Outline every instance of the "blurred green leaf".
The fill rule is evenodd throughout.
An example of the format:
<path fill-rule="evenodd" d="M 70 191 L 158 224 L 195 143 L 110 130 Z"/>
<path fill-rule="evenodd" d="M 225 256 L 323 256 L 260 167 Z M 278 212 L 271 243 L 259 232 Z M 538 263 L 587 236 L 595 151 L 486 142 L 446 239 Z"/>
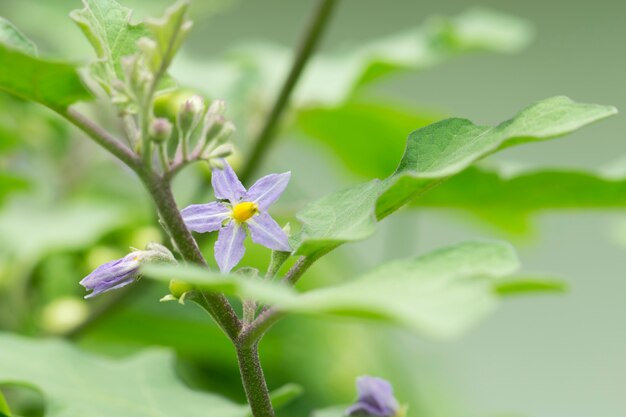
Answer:
<path fill-rule="evenodd" d="M 379 178 L 387 176 L 394 171 L 406 145 L 406 135 L 413 130 L 423 127 L 443 118 L 434 114 L 428 114 L 419 110 L 395 104 L 350 101 L 336 107 L 308 107 L 298 111 L 296 121 L 298 129 L 302 131 L 307 139 L 323 144 L 331 150 L 333 155 L 337 156 L 350 171 L 368 178 L 375 177 Z"/>
<path fill-rule="evenodd" d="M 295 384 L 287 384 L 280 388 L 271 392 L 270 395 L 271 401 L 274 408 L 277 409 L 281 408 L 287 405 L 297 398 L 302 394 L 303 390 L 302 386 Z"/>
<path fill-rule="evenodd" d="M 402 206 L 438 185 L 445 179 L 463 171 L 477 161 L 501 149 L 520 144 L 545 140 L 564 135 L 588 124 L 615 114 L 616 108 L 609 106 L 576 103 L 565 97 L 553 97 L 539 102 L 525 109 L 515 117 L 495 127 L 479 126 L 465 119 L 452 118 L 441 121 L 415 131 L 409 135 L 405 152 L 395 173 L 381 182 L 374 181 L 332 194 L 305 207 L 297 216 L 303 225 L 301 233 L 294 243 L 297 253 L 307 255 L 326 250 L 344 242 L 364 239 L 373 233 L 376 221 L 382 219 Z"/>
<path fill-rule="evenodd" d="M 119 58 L 131 55 L 138 51 L 137 42 L 140 38 L 149 35 L 148 29 L 144 23 L 136 24 L 130 23 L 132 10 L 122 6 L 114 0 L 83 0 L 84 8 L 71 12 L 70 17 L 76 22 L 91 44 L 95 51 L 99 60 L 96 72 L 109 81 L 115 78 L 123 79 L 123 73 Z"/>
<path fill-rule="evenodd" d="M 332 407 L 320 410 L 317 410 L 312 413 L 311 417 L 345 417 L 345 412 L 349 405 L 345 406 L 340 406 Z"/>
<path fill-rule="evenodd" d="M 91 95 L 80 79 L 76 65 L 69 63 L 46 60 L 32 55 L 33 50 L 25 40 L 16 44 L 16 39 L 22 39 L 22 35 L 18 32 L 10 37 L 6 35 L 7 25 L 2 27 L 5 33 L 0 42 L 0 89 L 23 98 L 35 101 L 54 109 L 63 109 L 77 101 L 90 99 Z"/>
<path fill-rule="evenodd" d="M 68 343 L 57 340 L 34 340 L 3 333 L 0 337 L 0 347 L 4 353 L 0 356 L 0 382 L 26 384 L 41 390 L 46 400 L 47 416 L 54 417 L 98 416 L 151 417 L 157 415 L 178 416 L 247 417 L 248 408 L 212 394 L 193 391 L 183 385 L 178 379 L 173 369 L 174 355 L 162 350 L 150 350 L 124 360 L 114 360 L 102 358 L 80 351 Z"/>
<path fill-rule="evenodd" d="M 525 21 L 503 14 L 485 10 L 473 9 L 454 17 L 440 17 L 429 20 L 425 24 L 360 45 L 354 45 L 325 54 L 319 54 L 311 59 L 294 93 L 292 102 L 299 106 L 313 104 L 334 106 L 345 101 L 365 86 L 384 77 L 403 70 L 427 68 L 464 53 L 483 51 L 492 52 L 515 52 L 527 45 L 531 37 L 531 29 Z M 273 97 L 280 87 L 292 60 L 292 50 L 276 44 L 254 42 L 238 47 L 229 52 L 225 59 L 208 61 L 200 63 L 189 60 L 177 68 L 177 73 L 187 85 L 206 92 L 211 96 L 224 98 L 231 102 L 242 102 L 241 97 L 252 98 L 257 103 L 260 87 L 264 96 Z M 221 80 L 210 86 L 206 86 L 206 79 Z"/>
<path fill-rule="evenodd" d="M 161 68 L 165 69 L 168 68 L 172 60 L 191 29 L 192 23 L 187 17 L 189 5 L 188 1 L 179 1 L 165 11 L 165 15 L 159 19 L 150 19 L 146 21 L 146 25 L 152 34 L 156 44 L 155 53 L 150 56 L 150 68 L 157 73 Z"/>
<path fill-rule="evenodd" d="M 495 290 L 498 295 L 503 296 L 516 296 L 531 293 L 531 294 L 542 293 L 563 293 L 567 291 L 567 285 L 563 281 L 550 277 L 526 276 L 515 276 L 499 282 L 495 286 Z"/>
<path fill-rule="evenodd" d="M 24 178 L 0 171 L 0 205 L 2 204 L 7 196 L 16 191 L 24 190 L 28 188 L 29 182 Z"/>
<path fill-rule="evenodd" d="M 201 287 L 247 298 L 253 298 L 286 311 L 307 314 L 319 314 L 377 319 L 405 326 L 417 333 L 436 338 L 446 338 L 456 336 L 478 321 L 495 307 L 497 299 L 495 289 L 500 279 L 513 273 L 520 267 L 512 247 L 506 243 L 477 241 L 463 243 L 435 251 L 413 259 L 395 261 L 381 266 L 359 278 L 336 286 L 323 288 L 299 294 L 283 285 L 247 279 L 235 274 L 226 275 L 196 267 L 152 265 L 143 269 L 147 276 L 164 281 L 172 279 L 183 281 Z"/>
<path fill-rule="evenodd" d="M 0 391 L 0 417 L 9 417 L 11 416 L 11 412 L 7 403 L 1 390 Z"/>
<path fill-rule="evenodd" d="M 37 55 L 37 46 L 29 39 L 10 22 L 4 18 L 0 16 L 0 43 L 18 50 L 33 56 Z"/>
<path fill-rule="evenodd" d="M 484 221 L 512 233 L 522 233 L 528 229 L 528 216 L 543 210 L 556 209 L 606 209 L 626 207 L 626 181 L 622 176 L 618 177 L 606 174 L 569 170 L 552 169 L 523 171 L 509 174 L 500 170 L 483 167 L 470 167 L 413 202 L 413 206 L 431 208 L 450 208 L 466 210 L 477 216 Z"/>
<path fill-rule="evenodd" d="M 117 206 L 113 205 L 89 203 L 77 203 L 50 207 L 34 201 L 24 201 L 6 208 L 0 217 L 0 247 L 4 253 L 22 260 L 27 259 L 35 260 L 52 251 L 66 249 L 80 249 L 87 247 L 105 233 L 132 220 L 126 219 L 121 209 Z"/>

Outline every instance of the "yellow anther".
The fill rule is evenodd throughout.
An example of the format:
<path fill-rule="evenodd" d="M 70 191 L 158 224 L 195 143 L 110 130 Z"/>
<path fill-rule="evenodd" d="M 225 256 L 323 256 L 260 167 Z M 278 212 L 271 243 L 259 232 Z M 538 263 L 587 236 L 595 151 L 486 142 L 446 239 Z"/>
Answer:
<path fill-rule="evenodd" d="M 244 222 L 248 220 L 258 212 L 258 204 L 251 202 L 242 202 L 233 207 L 232 217 L 239 222 Z"/>

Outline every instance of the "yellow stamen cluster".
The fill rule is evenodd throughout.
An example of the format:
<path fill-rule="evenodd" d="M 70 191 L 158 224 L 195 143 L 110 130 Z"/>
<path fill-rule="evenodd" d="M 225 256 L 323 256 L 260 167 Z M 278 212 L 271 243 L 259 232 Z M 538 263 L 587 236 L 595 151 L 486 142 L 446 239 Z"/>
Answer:
<path fill-rule="evenodd" d="M 258 204 L 251 202 L 241 202 L 234 206 L 232 213 L 232 217 L 237 221 L 241 223 L 246 221 L 258 213 Z"/>

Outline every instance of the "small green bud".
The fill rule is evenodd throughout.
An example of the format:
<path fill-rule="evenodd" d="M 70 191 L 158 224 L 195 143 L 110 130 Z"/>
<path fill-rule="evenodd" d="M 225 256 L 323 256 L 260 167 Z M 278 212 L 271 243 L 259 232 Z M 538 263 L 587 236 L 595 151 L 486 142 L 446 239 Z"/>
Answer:
<path fill-rule="evenodd" d="M 181 131 L 187 133 L 193 131 L 199 123 L 205 108 L 204 99 L 198 95 L 194 95 L 182 103 L 177 116 L 177 123 Z"/>
<path fill-rule="evenodd" d="M 163 143 L 167 141 L 170 137 L 172 132 L 172 124 L 167 119 L 163 118 L 156 118 L 152 123 L 150 130 L 150 139 L 157 143 Z"/>
<path fill-rule="evenodd" d="M 217 147 L 213 150 L 207 155 L 207 159 L 220 158 L 225 158 L 229 156 L 234 152 L 234 148 L 232 144 L 222 144 Z"/>
<path fill-rule="evenodd" d="M 183 281 L 171 280 L 169 284 L 169 288 L 171 295 L 178 299 L 188 292 L 194 290 L 193 286 Z"/>

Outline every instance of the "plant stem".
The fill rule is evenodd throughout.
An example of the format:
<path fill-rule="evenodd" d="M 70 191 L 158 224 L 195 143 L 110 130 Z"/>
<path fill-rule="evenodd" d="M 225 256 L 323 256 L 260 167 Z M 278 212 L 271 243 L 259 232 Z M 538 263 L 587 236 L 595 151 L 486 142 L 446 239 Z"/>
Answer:
<path fill-rule="evenodd" d="M 136 171 L 141 167 L 141 160 L 128 148 L 102 128 L 79 112 L 72 108 L 68 108 L 58 113 L 84 132 L 97 143 L 114 155 L 132 169 Z"/>
<path fill-rule="evenodd" d="M 242 381 L 248 402 L 252 411 L 253 417 L 275 417 L 274 412 L 258 355 L 258 345 L 254 344 L 250 346 L 237 346 L 237 355 Z"/>
<path fill-rule="evenodd" d="M 153 173 L 141 169 L 138 173 L 153 199 L 156 205 L 162 220 L 178 250 L 186 261 L 206 266 L 206 262 L 196 242 L 185 225 L 177 206 L 169 183 Z M 214 318 L 231 340 L 235 340 L 240 332 L 242 325 L 234 310 L 224 295 L 211 292 L 201 292 Z"/>
<path fill-rule="evenodd" d="M 314 13 L 301 40 L 289 73 L 282 86 L 262 129 L 255 141 L 240 178 L 244 184 L 248 182 L 275 138 L 275 130 L 288 103 L 290 97 L 302 73 L 319 42 L 331 15 L 337 0 L 320 0 Z"/>

